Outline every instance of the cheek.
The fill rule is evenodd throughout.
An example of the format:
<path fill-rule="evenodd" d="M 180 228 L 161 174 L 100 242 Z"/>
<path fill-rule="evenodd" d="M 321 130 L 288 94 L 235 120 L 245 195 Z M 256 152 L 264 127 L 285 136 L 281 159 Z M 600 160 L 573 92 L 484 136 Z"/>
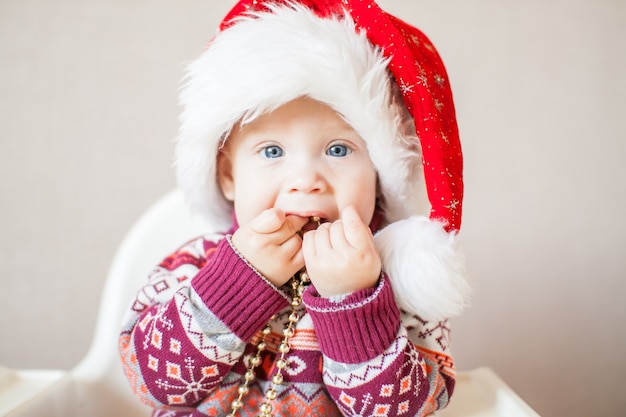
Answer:
<path fill-rule="evenodd" d="M 362 220 L 368 225 L 371 220 L 375 210 L 377 194 L 377 182 L 376 175 L 368 173 L 356 177 L 348 184 L 347 189 L 350 191 L 346 193 L 347 200 L 346 200 L 344 205 L 354 205 Z"/>
<path fill-rule="evenodd" d="M 261 180 L 260 176 L 250 175 L 238 175 L 236 178 L 236 184 L 234 196 L 234 203 L 235 213 L 240 224 L 246 224 L 257 216 L 262 212 L 274 206 L 276 195 L 275 191 L 273 190 L 275 182 L 270 179 Z"/>
<path fill-rule="evenodd" d="M 366 177 L 367 179 L 363 186 L 363 192 L 361 197 L 365 205 L 364 209 L 368 212 L 367 225 L 371 221 L 376 207 L 376 203 L 378 195 L 378 180 L 377 173 L 372 169 Z"/>
<path fill-rule="evenodd" d="M 373 218 L 376 206 L 376 197 L 375 186 L 370 194 L 364 195 L 362 192 L 360 195 L 360 204 L 358 207 L 358 211 L 362 219 L 365 224 L 369 224 Z"/>

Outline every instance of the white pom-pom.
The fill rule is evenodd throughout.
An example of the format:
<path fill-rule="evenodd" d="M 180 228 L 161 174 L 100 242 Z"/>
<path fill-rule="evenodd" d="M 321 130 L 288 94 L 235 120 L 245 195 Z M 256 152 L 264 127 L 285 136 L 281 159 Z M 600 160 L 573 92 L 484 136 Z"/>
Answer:
<path fill-rule="evenodd" d="M 442 224 L 421 216 L 417 216 L 395 222 L 375 234 L 375 243 L 381 255 L 383 267 L 391 282 L 398 307 L 408 313 L 416 315 L 424 320 L 435 321 L 459 315 L 469 299 L 470 286 L 465 276 L 464 259 L 457 246 L 455 233 L 446 233 Z"/>

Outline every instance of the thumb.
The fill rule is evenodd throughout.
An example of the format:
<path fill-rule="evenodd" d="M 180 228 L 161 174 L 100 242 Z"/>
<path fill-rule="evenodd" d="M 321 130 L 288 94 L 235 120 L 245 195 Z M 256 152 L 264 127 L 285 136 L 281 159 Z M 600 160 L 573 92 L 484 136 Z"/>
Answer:
<path fill-rule="evenodd" d="M 267 234 L 275 232 L 282 226 L 285 221 L 285 213 L 281 209 L 277 208 L 270 208 L 260 213 L 257 217 L 252 220 L 251 225 L 252 230 L 258 233 L 263 234 Z"/>

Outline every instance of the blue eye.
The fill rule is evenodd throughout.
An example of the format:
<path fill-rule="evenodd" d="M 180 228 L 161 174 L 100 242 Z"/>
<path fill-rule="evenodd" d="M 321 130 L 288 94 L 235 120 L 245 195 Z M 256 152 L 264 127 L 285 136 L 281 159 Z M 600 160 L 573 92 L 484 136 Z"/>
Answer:
<path fill-rule="evenodd" d="M 284 152 L 283 151 L 279 146 L 271 145 L 272 146 L 268 146 L 263 149 L 264 155 L 267 158 L 278 158 L 282 156 Z"/>
<path fill-rule="evenodd" d="M 338 144 L 334 144 L 336 145 L 332 145 L 327 151 L 327 154 L 334 157 L 343 157 L 347 155 L 348 155 L 349 151 L 350 151 L 348 147 L 344 145 Z"/>

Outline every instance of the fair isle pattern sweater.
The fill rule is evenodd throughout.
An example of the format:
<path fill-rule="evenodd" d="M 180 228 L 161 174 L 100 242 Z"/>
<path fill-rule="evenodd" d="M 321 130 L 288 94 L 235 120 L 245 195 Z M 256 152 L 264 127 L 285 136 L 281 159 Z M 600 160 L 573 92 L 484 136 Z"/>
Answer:
<path fill-rule="evenodd" d="M 126 374 L 136 395 L 155 410 L 153 416 L 226 416 L 251 359 L 255 352 L 261 329 L 276 315 L 260 365 L 255 371 L 256 378 L 244 400 L 244 408 L 239 411 L 239 416 L 256 416 L 272 375 L 284 324 L 291 310 L 286 294 L 272 285 L 239 255 L 232 245 L 228 236 L 214 235 L 196 239 L 169 256 L 152 271 L 147 282 L 138 293 L 125 320 L 118 344 Z M 447 405 L 454 387 L 455 370 L 449 352 L 449 327 L 447 321 L 432 323 L 404 313 L 397 308 L 389 281 L 383 274 L 377 287 L 353 293 L 339 300 L 330 300 L 319 297 L 312 285 L 307 288 L 303 297 L 304 302 L 283 373 L 285 382 L 277 388 L 278 396 L 272 403 L 274 416 L 424 416 Z"/>

